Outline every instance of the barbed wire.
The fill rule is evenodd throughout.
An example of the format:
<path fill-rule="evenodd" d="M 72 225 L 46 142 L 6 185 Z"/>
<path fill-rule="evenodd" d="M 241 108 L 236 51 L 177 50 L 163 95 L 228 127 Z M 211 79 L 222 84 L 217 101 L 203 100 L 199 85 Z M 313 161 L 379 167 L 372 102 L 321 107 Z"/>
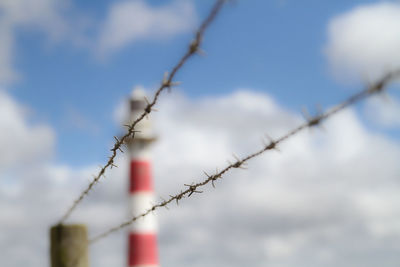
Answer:
<path fill-rule="evenodd" d="M 81 201 L 85 198 L 95 185 L 105 173 L 108 168 L 116 167 L 114 161 L 118 151 L 123 153 L 122 146 L 128 138 L 134 138 L 136 125 L 153 111 L 153 106 L 156 105 L 158 99 L 162 91 L 166 89 L 170 90 L 171 88 L 179 83 L 173 81 L 174 77 L 187 61 L 190 58 L 197 53 L 201 52 L 200 47 L 205 31 L 216 17 L 223 6 L 228 0 L 217 0 L 207 17 L 202 23 L 196 32 L 194 40 L 190 43 L 186 52 L 172 69 L 170 73 L 166 72 L 162 81 L 154 96 L 152 101 L 150 102 L 146 99 L 147 104 L 142 114 L 130 125 L 125 125 L 127 128 L 127 133 L 120 138 L 114 136 L 115 142 L 111 150 L 111 155 L 107 162 L 93 178 L 93 179 L 86 188 L 73 203 L 71 207 L 67 211 L 60 219 L 59 224 L 64 223 Z"/>
<path fill-rule="evenodd" d="M 388 83 L 394 79 L 400 77 L 400 70 L 386 75 L 377 82 L 346 99 L 338 105 L 324 112 L 313 117 L 308 117 L 306 122 L 293 129 L 279 138 L 275 140 L 269 137 L 269 143 L 264 144 L 263 148 L 241 159 L 234 154 L 236 161 L 230 164 L 220 171 L 216 170 L 216 173 L 212 175 L 204 172 L 207 178 L 200 183 L 184 184 L 186 189 L 175 195 L 170 195 L 170 198 L 159 203 L 153 206 L 141 214 L 133 217 L 117 226 L 113 227 L 106 231 L 89 240 L 90 244 L 91 244 L 131 224 L 137 220 L 146 216 L 157 209 L 163 207 L 168 207 L 166 206 L 175 200 L 177 205 L 181 199 L 185 197 L 189 197 L 195 193 L 203 193 L 198 189 L 210 183 L 215 187 L 215 181 L 223 178 L 223 175 L 232 169 L 239 168 L 243 168 L 248 161 L 260 155 L 269 150 L 277 149 L 278 145 L 302 131 L 302 130 L 320 125 L 321 122 L 349 106 L 374 94 L 382 92 Z"/>

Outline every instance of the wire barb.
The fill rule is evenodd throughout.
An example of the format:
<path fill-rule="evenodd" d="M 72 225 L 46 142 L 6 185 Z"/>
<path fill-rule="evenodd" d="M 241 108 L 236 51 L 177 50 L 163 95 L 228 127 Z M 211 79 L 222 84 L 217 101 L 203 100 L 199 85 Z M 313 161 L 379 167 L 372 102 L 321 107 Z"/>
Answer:
<path fill-rule="evenodd" d="M 203 193 L 203 191 L 199 191 L 197 190 L 197 186 L 192 184 L 191 185 L 185 184 L 184 185 L 188 187 L 189 192 L 188 197 L 189 197 L 194 193 Z"/>

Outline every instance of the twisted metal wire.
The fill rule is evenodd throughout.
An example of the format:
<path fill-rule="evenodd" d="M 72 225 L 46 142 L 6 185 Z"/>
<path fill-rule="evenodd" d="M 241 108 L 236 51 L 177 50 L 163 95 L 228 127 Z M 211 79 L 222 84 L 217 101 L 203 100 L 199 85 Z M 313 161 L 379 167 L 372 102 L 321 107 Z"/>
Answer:
<path fill-rule="evenodd" d="M 215 174 L 210 175 L 205 172 L 206 179 L 201 182 L 190 184 L 185 184 L 186 189 L 181 191 L 177 194 L 171 195 L 169 199 L 161 201 L 161 202 L 153 206 L 141 214 L 133 217 L 126 221 L 92 238 L 89 242 L 91 244 L 131 224 L 137 220 L 146 216 L 157 209 L 166 206 L 175 200 L 177 204 L 182 198 L 191 196 L 195 193 L 203 193 L 198 189 L 210 183 L 215 187 L 215 181 L 223 178 L 223 175 L 232 169 L 239 168 L 243 168 L 248 161 L 262 154 L 267 151 L 276 149 L 279 144 L 289 139 L 305 129 L 317 126 L 323 121 L 344 109 L 372 95 L 382 92 L 390 81 L 400 77 L 400 70 L 398 71 L 389 73 L 383 77 L 378 81 L 370 86 L 351 96 L 336 106 L 316 116 L 308 118 L 307 121 L 283 135 L 279 138 L 274 140 L 270 138 L 269 143 L 264 144 L 262 148 L 247 156 L 241 159 L 234 155 L 236 161 L 230 164 L 220 171 L 217 170 Z"/>
<path fill-rule="evenodd" d="M 134 138 L 136 125 L 155 109 L 152 108 L 156 103 L 162 91 L 169 89 L 178 84 L 173 81 L 179 70 L 183 67 L 187 60 L 197 53 L 201 52 L 200 47 L 205 31 L 217 16 L 220 11 L 227 0 L 217 0 L 210 12 L 200 26 L 195 34 L 194 40 L 190 43 L 186 52 L 180 59 L 169 74 L 165 73 L 164 77 L 151 102 L 148 102 L 142 114 L 130 125 L 124 125 L 128 128 L 126 134 L 120 138 L 114 137 L 115 142 L 111 150 L 111 155 L 106 163 L 85 189 L 81 193 L 71 206 L 61 218 L 58 224 L 61 224 L 65 222 L 80 203 L 88 194 L 105 173 L 108 168 L 116 167 L 114 161 L 118 151 L 123 152 L 121 147 L 128 138 Z"/>

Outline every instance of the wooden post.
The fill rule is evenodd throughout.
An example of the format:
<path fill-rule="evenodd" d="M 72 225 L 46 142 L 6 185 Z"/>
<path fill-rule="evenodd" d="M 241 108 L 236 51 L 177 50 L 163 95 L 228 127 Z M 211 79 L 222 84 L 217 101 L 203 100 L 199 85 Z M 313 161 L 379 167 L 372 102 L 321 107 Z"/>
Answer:
<path fill-rule="evenodd" d="M 57 225 L 52 227 L 50 231 L 50 238 L 51 244 L 50 249 L 51 263 L 51 267 L 89 267 L 88 260 L 88 246 L 87 229 L 85 225 L 75 224 L 71 225 Z"/>

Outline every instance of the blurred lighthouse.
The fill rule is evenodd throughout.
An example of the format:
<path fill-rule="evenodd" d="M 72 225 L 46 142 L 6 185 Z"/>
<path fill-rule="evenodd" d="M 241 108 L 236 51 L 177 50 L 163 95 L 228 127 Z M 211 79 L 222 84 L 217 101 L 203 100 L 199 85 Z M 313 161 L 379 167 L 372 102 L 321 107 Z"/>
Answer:
<path fill-rule="evenodd" d="M 150 119 L 144 118 L 137 126 L 134 130 L 141 131 L 135 134 L 134 138 L 127 142 L 130 160 L 129 191 L 129 214 L 133 216 L 139 215 L 149 209 L 154 201 L 151 155 L 150 147 L 155 138 Z M 154 214 L 151 213 L 147 216 L 139 219 L 132 224 L 129 232 L 128 253 L 128 267 L 154 267 L 159 266 L 158 258 L 157 239 L 157 222 Z M 133 90 L 130 100 L 130 110 L 128 123 L 132 123 L 138 116 L 142 114 L 146 105 L 144 90 L 137 88 Z"/>

